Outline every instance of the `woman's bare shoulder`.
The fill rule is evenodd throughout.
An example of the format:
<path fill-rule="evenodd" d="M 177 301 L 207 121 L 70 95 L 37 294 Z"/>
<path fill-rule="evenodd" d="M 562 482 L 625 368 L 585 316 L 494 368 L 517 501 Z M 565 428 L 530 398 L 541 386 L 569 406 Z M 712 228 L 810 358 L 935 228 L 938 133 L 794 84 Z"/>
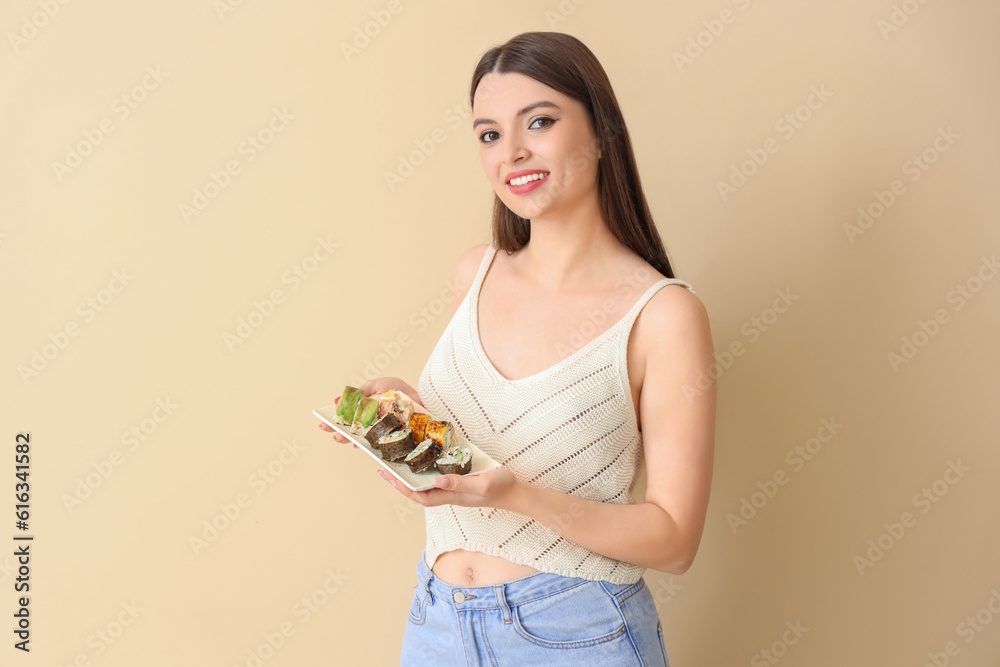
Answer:
<path fill-rule="evenodd" d="M 705 305 L 697 295 L 680 284 L 674 283 L 665 285 L 654 294 L 645 305 L 639 317 L 646 320 L 645 325 L 654 330 L 661 330 L 679 327 L 701 329 L 708 324 L 708 314 Z"/>
<path fill-rule="evenodd" d="M 634 329 L 637 346 L 642 352 L 661 352 L 665 349 L 688 349 L 692 346 L 711 350 L 712 338 L 709 314 L 703 302 L 697 295 L 681 285 L 675 283 L 666 285 L 655 293 L 644 306 L 637 319 Z"/>

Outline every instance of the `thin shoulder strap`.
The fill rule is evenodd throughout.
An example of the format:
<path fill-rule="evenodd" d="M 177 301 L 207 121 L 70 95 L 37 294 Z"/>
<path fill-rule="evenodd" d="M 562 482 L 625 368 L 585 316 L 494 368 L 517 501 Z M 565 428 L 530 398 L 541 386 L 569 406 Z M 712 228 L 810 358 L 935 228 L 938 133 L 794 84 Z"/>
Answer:
<path fill-rule="evenodd" d="M 683 280 L 675 278 L 663 278 L 650 286 L 646 291 L 633 306 L 623 319 L 626 331 L 630 331 L 632 325 L 645 305 L 659 290 L 668 285 L 675 284 L 683 286 L 691 292 L 695 293 L 693 287 L 687 282 Z"/>
<path fill-rule="evenodd" d="M 490 265 L 497 250 L 496 246 L 492 243 L 490 243 L 484 255 L 472 284 L 469 289 L 469 293 L 473 301 L 478 301 L 478 295 L 483 281 Z"/>

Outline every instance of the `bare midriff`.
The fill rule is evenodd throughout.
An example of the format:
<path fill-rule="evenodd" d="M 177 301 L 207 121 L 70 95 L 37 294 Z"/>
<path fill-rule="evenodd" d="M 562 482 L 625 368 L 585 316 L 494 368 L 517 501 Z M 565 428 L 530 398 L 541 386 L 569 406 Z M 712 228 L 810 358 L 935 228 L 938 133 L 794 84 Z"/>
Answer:
<path fill-rule="evenodd" d="M 446 584 L 457 586 L 483 586 L 501 583 L 533 574 L 539 572 L 535 568 L 513 563 L 503 558 L 484 553 L 460 549 L 456 549 L 440 554 L 432 567 L 433 573 Z"/>

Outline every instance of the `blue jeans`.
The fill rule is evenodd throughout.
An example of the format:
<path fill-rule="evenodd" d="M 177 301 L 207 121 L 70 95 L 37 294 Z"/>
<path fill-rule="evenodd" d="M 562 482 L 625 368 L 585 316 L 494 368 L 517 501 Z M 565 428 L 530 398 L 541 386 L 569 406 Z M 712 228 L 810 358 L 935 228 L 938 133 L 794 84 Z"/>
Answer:
<path fill-rule="evenodd" d="M 422 554 L 417 567 L 418 575 L 403 641 L 401 666 L 510 666 L 543 665 L 547 667 L 591 665 L 669 667 L 660 623 L 650 590 L 642 578 L 634 584 L 620 584 L 540 573 L 490 586 L 453 586 L 441 580 L 426 567 Z"/>

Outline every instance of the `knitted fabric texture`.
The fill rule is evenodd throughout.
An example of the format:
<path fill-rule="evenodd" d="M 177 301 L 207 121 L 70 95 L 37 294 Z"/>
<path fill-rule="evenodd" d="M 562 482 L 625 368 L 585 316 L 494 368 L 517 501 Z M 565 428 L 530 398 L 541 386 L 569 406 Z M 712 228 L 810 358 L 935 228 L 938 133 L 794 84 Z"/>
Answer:
<path fill-rule="evenodd" d="M 484 352 L 478 333 L 478 293 L 498 248 L 490 244 L 471 287 L 434 348 L 422 372 L 417 388 L 424 407 L 437 418 L 451 421 L 458 433 L 515 474 L 519 479 L 593 501 L 616 504 L 635 504 L 632 492 L 643 462 L 642 436 L 639 432 L 627 372 L 627 345 L 632 325 L 646 302 L 665 285 L 677 284 L 695 292 L 687 282 L 677 279 L 663 279 L 652 285 L 618 322 L 555 365 L 523 379 L 507 380 L 496 370 Z M 622 584 L 636 583 L 646 568 L 592 552 L 524 514 L 488 507 L 464 507 L 451 504 L 425 508 L 426 534 L 425 564 L 430 569 L 440 554 L 458 548 L 494 555 L 544 572 Z"/>

